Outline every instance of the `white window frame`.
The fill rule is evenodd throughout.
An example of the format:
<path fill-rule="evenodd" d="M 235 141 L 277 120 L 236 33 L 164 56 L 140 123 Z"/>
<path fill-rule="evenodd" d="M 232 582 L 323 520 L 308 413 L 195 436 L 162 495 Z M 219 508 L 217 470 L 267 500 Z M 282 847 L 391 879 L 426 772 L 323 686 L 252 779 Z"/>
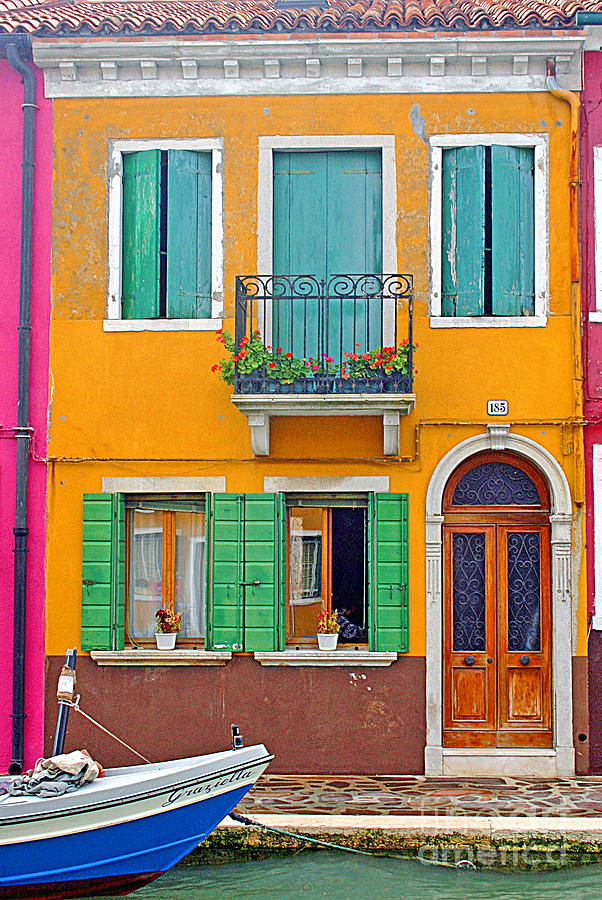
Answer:
<path fill-rule="evenodd" d="M 382 272 L 396 274 L 398 265 L 396 234 L 397 204 L 397 192 L 395 146 L 395 135 L 280 135 L 259 137 L 258 200 L 257 257 L 257 272 L 261 275 L 270 275 L 273 271 L 273 151 L 284 150 L 298 151 L 359 150 L 380 149 L 382 162 Z M 394 316 L 385 308 L 383 322 L 385 341 L 394 341 Z M 269 338 L 271 324 L 268 320 L 266 330 Z"/>
<path fill-rule="evenodd" d="M 602 146 L 595 146 L 593 152 L 594 202 L 595 275 L 595 310 L 589 311 L 589 322 L 602 322 L 602 201 Z"/>
<path fill-rule="evenodd" d="M 594 444 L 592 450 L 593 455 L 592 464 L 593 488 L 594 534 L 594 612 L 592 622 L 593 629 L 602 631 L 602 444 Z"/>
<path fill-rule="evenodd" d="M 549 308 L 549 252 L 548 197 L 549 143 L 547 134 L 480 134 L 434 135 L 429 138 L 430 150 L 430 206 L 429 210 L 430 254 L 430 272 L 429 315 L 431 328 L 546 327 Z M 532 147 L 534 151 L 534 229 L 535 233 L 534 272 L 535 314 L 531 316 L 507 316 L 455 317 L 441 315 L 442 295 L 442 169 L 443 149 L 477 145 L 491 146 L 498 145 L 521 147 Z"/>
<path fill-rule="evenodd" d="M 157 139 L 117 140 L 109 142 L 108 231 L 108 263 L 106 317 L 103 325 L 104 331 L 215 331 L 221 329 L 224 310 L 224 184 L 223 174 L 224 139 L 208 138 L 192 139 Z M 190 150 L 212 152 L 212 228 L 211 251 L 211 319 L 122 319 L 122 220 L 123 198 L 123 154 L 127 152 L 150 150 Z"/>

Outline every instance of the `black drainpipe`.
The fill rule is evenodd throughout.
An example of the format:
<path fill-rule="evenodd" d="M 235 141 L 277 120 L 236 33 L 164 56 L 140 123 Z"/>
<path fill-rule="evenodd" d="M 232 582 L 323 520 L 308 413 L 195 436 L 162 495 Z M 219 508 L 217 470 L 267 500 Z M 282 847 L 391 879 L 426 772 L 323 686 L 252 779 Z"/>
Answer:
<path fill-rule="evenodd" d="M 30 433 L 29 422 L 29 382 L 31 314 L 32 234 L 33 181 L 34 171 L 35 91 L 35 76 L 19 54 L 20 40 L 13 40 L 6 44 L 6 56 L 9 63 L 22 77 L 24 86 L 21 233 L 18 363 L 18 391 L 16 436 L 16 505 L 14 535 L 14 590 L 12 755 L 8 774 L 20 774 L 23 768 L 24 756 L 24 718 L 25 646 L 27 529 L 27 487 Z"/>

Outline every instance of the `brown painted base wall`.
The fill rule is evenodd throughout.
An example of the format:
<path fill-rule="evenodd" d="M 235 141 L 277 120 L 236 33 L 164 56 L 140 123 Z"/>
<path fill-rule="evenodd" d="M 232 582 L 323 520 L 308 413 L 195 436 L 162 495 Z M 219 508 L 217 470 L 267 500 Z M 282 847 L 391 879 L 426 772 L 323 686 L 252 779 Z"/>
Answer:
<path fill-rule="evenodd" d="M 589 654 L 589 744 L 590 766 L 591 774 L 602 774 L 602 632 L 591 630 L 588 644 Z"/>
<path fill-rule="evenodd" d="M 588 657 L 573 657 L 572 673 L 573 677 L 573 728 L 575 755 L 575 770 L 577 775 L 585 775 L 590 774 L 590 737 L 588 691 Z"/>
<path fill-rule="evenodd" d="M 231 723 L 240 725 L 246 745 L 262 741 L 275 756 L 269 772 L 284 774 L 420 774 L 424 772 L 425 718 L 425 658 L 403 657 L 390 667 L 262 667 L 251 657 L 234 657 L 225 667 L 100 667 L 87 656 L 77 661 L 78 688 L 83 709 L 152 761 L 217 751 L 229 747 Z M 137 759 L 76 713 L 71 712 L 65 750 L 85 748 L 105 766 L 134 764 Z M 56 685 L 64 658 L 51 657 L 46 660 L 46 690 L 45 753 L 50 756 L 56 721 Z"/>

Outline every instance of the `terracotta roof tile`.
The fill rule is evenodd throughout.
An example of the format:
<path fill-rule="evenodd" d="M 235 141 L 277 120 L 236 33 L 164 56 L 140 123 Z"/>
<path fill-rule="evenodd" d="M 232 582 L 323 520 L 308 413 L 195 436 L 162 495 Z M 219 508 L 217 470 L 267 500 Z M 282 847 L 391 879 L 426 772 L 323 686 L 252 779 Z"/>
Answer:
<path fill-rule="evenodd" d="M 573 25 L 577 10 L 602 11 L 602 0 L 585 0 L 579 3 L 574 0 L 329 0 L 328 8 L 290 9 L 276 8 L 273 0 L 95 0 L 0 0 L 0 32 L 24 31 L 33 34 L 148 34 L 185 32 L 190 33 L 323 33 L 431 30 L 470 30 L 498 28 L 562 28 Z"/>

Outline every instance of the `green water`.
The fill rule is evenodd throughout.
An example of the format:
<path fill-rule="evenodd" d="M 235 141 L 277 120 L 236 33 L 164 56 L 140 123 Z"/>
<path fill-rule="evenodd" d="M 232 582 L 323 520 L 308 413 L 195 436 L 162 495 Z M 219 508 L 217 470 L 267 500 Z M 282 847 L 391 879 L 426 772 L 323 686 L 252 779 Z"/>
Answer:
<path fill-rule="evenodd" d="M 234 898 L 265 900 L 291 900 L 295 898 L 333 898 L 337 900 L 399 900 L 404 897 L 422 900 L 476 900 L 491 898 L 498 900 L 554 900 L 578 896 L 579 900 L 602 900 L 602 867 L 596 866 L 550 871 L 462 871 L 391 859 L 370 859 L 328 852 L 317 852 L 259 860 L 250 860 L 210 866 L 184 862 L 152 884 L 129 895 L 134 900 L 230 900 Z"/>

